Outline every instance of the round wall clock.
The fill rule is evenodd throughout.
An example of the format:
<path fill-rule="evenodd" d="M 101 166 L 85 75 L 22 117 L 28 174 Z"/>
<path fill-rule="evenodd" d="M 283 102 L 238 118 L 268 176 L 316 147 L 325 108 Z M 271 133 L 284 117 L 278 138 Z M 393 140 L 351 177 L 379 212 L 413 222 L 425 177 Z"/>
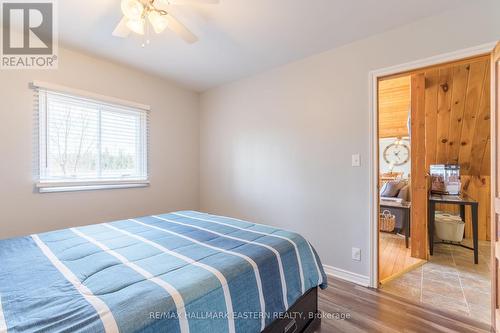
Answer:
<path fill-rule="evenodd" d="M 410 155 L 410 148 L 403 140 L 399 139 L 393 143 L 386 147 L 383 153 L 383 156 L 386 163 L 395 166 L 400 166 L 405 164 L 409 161 Z"/>

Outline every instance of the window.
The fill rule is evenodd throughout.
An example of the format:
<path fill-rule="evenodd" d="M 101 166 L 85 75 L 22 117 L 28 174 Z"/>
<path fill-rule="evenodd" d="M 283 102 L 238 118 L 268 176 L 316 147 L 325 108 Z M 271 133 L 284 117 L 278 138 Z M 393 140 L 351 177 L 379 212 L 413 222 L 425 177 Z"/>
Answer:
<path fill-rule="evenodd" d="M 41 192 L 144 186 L 148 184 L 147 151 L 147 111 L 140 109 L 102 102 L 95 100 L 38 88 L 39 126 L 39 169 L 37 186 Z"/>

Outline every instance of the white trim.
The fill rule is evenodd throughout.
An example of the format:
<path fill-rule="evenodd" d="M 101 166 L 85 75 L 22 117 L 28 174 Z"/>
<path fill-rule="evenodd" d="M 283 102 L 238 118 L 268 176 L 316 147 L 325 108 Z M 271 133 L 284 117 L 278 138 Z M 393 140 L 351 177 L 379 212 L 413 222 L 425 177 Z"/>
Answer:
<path fill-rule="evenodd" d="M 493 212 L 497 214 L 500 214 L 500 198 L 493 196 L 493 205 L 494 209 Z M 496 165 L 494 164 L 491 166 L 496 168 Z M 496 169 L 492 169 L 490 170 L 494 170 Z M 495 149 L 496 151 L 496 146 Z M 495 162 L 494 160 L 493 162 Z M 493 147 L 492 148 L 493 150 Z"/>
<path fill-rule="evenodd" d="M 106 333 L 118 333 L 119 331 L 117 324 L 113 315 L 106 303 L 96 296 L 84 285 L 81 282 L 68 267 L 64 265 L 41 239 L 40 239 L 38 235 L 31 235 L 32 238 L 44 254 L 55 267 L 95 309 L 101 320 Z"/>
<path fill-rule="evenodd" d="M 336 278 L 351 282 L 365 287 L 370 287 L 370 277 L 338 268 L 331 266 L 327 265 L 323 265 L 326 274 Z"/>
<path fill-rule="evenodd" d="M 43 187 L 38 187 L 38 193 L 50 193 L 65 192 L 88 191 L 97 190 L 120 189 L 133 188 L 148 187 L 150 182 L 146 182 L 144 183 L 135 183 L 113 184 L 95 185 L 65 186 Z"/>
<path fill-rule="evenodd" d="M 377 91 L 378 77 L 375 73 L 371 72 L 369 82 L 369 99 L 370 125 L 369 129 L 370 137 L 370 159 L 369 157 L 370 182 L 369 186 L 370 192 L 370 223 L 369 232 L 370 236 L 369 241 L 369 253 L 368 257 L 370 261 L 369 266 L 369 286 L 376 288 L 378 287 L 378 205 L 378 168 L 377 164 L 379 151 L 378 153 L 378 113 L 376 107 L 378 104 L 378 96 Z"/>
<path fill-rule="evenodd" d="M 0 297 L 0 333 L 7 333 L 7 326 L 4 315 L 2 307 L 1 296 Z"/>
<path fill-rule="evenodd" d="M 145 179 L 117 179 L 115 180 L 111 179 L 107 180 L 103 179 L 104 180 L 74 181 L 65 181 L 67 180 L 59 181 L 40 181 L 36 183 L 37 188 L 52 187 L 58 187 L 81 186 L 106 185 L 117 185 L 121 184 L 125 185 L 130 184 L 150 184 L 149 180 Z"/>
<path fill-rule="evenodd" d="M 117 104 L 128 107 L 133 108 L 142 109 L 140 110 L 151 111 L 151 106 L 143 104 L 126 100 L 120 98 L 112 97 L 91 92 L 83 90 L 77 89 L 55 84 L 34 80 L 32 83 L 32 87 L 46 89 L 52 91 L 68 94 L 75 95 L 81 97 L 95 100 L 113 104 Z"/>
<path fill-rule="evenodd" d="M 495 216 L 495 214 L 500 214 L 500 199 L 497 197 L 499 189 L 497 185 L 497 176 L 498 168 L 497 157 L 498 151 L 497 146 L 499 134 L 497 130 L 498 112 L 500 111 L 497 107 L 498 97 L 498 89 L 497 84 L 500 78 L 497 75 L 497 66 L 498 62 L 495 62 L 495 49 L 492 53 L 492 60 L 490 66 L 490 74 L 491 78 L 490 87 L 490 105 L 491 109 L 490 126 L 490 146 L 491 150 L 490 167 L 490 185 L 491 199 L 490 216 Z M 491 324 L 494 332 L 496 332 L 499 327 L 497 323 L 497 311 L 494 306 L 498 303 L 497 283 L 498 279 L 498 270 L 494 269 L 491 269 L 491 305 Z M 490 243 L 491 247 L 490 254 L 491 257 L 490 262 L 491 267 L 495 267 L 498 253 L 497 245 L 499 244 L 496 237 L 491 237 Z M 491 235 L 498 234 L 497 223 L 491 223 Z"/>
<path fill-rule="evenodd" d="M 489 53 L 494 49 L 496 42 L 492 42 L 456 51 L 446 53 L 422 59 L 384 68 L 378 69 L 370 72 L 370 75 L 378 77 L 396 74 L 417 69 L 449 62 L 460 60 L 467 58 Z"/>
<path fill-rule="evenodd" d="M 370 231 L 369 258 L 370 262 L 369 269 L 370 273 L 369 280 L 369 285 L 374 288 L 378 288 L 378 236 L 377 223 L 378 219 L 377 212 L 377 194 L 378 182 L 377 167 L 376 163 L 378 154 L 377 111 L 376 107 L 378 103 L 377 98 L 377 88 L 378 78 L 381 77 L 400 73 L 430 66 L 463 59 L 488 53 L 494 49 L 496 42 L 492 42 L 469 48 L 434 56 L 419 60 L 380 69 L 369 72 L 369 106 L 368 110 L 370 119 L 370 156 L 369 160 L 370 178 L 370 196 L 371 200 L 370 213 Z"/>
<path fill-rule="evenodd" d="M 146 279 L 156 284 L 165 290 L 172 298 L 177 309 L 180 328 L 181 333 L 189 333 L 189 326 L 185 309 L 185 305 L 182 297 L 177 289 L 167 282 L 155 276 L 148 271 L 142 268 L 136 264 L 130 261 L 126 258 L 93 238 L 74 228 L 70 228 L 71 231 L 77 235 L 98 247 L 105 252 L 119 260 L 123 264 L 141 275 Z"/>
<path fill-rule="evenodd" d="M 35 185 L 39 193 L 69 192 L 74 191 L 83 191 L 103 189 L 114 189 L 129 188 L 146 187 L 150 184 L 149 180 L 135 180 L 132 179 L 128 180 L 107 180 L 85 181 L 65 182 L 67 181 L 38 181 Z"/>
<path fill-rule="evenodd" d="M 138 240 L 155 248 L 166 254 L 173 256 L 186 262 L 191 265 L 196 266 L 205 270 L 213 274 L 219 281 L 222 287 L 228 315 L 228 328 L 230 333 L 235 333 L 235 328 L 234 315 L 232 301 L 228 284 L 227 280 L 223 274 L 220 271 L 213 267 L 200 262 L 195 261 L 191 258 L 170 250 L 164 247 L 157 243 L 142 237 L 138 235 L 133 234 L 125 230 L 118 228 L 107 223 L 104 223 L 103 226 L 104 226 Z"/>
<path fill-rule="evenodd" d="M 259 300 L 261 309 L 261 313 L 266 313 L 265 302 L 263 292 L 262 284 L 262 280 L 260 276 L 260 272 L 258 266 L 254 260 L 247 256 L 240 253 L 231 251 L 204 243 L 192 238 L 172 231 L 155 226 L 147 224 L 137 220 L 133 219 L 128 220 L 146 227 L 150 228 L 174 235 L 192 242 L 201 246 L 209 248 L 213 250 L 233 255 L 241 258 L 248 262 L 252 266 L 256 280 L 257 287 L 259 296 Z M 263 331 L 265 327 L 265 316 L 261 316 L 261 331 Z"/>

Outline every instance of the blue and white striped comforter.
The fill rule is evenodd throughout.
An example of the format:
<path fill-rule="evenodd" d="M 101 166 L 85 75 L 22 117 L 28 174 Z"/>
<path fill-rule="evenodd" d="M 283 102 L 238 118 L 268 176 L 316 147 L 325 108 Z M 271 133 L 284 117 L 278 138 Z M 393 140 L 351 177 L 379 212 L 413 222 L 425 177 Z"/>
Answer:
<path fill-rule="evenodd" d="M 296 233 L 234 219 L 190 211 L 184 211 L 164 215 L 144 217 L 45 233 L 0 241 L 0 332 L 174 332 L 260 332 L 310 288 L 318 286 L 326 289 L 327 281 L 318 256 L 308 242 Z"/>

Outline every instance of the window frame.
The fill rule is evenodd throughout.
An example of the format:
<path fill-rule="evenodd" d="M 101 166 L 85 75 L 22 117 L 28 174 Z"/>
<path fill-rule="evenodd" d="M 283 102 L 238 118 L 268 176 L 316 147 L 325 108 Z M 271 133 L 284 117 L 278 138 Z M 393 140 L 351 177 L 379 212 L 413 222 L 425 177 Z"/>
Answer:
<path fill-rule="evenodd" d="M 41 193 L 112 189 L 145 187 L 150 185 L 149 176 L 149 106 L 122 100 L 114 98 L 48 84 L 34 83 L 32 84 L 36 90 L 36 99 L 38 106 L 34 108 L 37 113 L 37 122 L 36 157 L 37 161 L 36 165 L 35 186 L 36 190 Z M 83 101 L 87 101 L 98 106 L 99 114 L 98 136 L 100 145 L 100 140 L 102 128 L 100 122 L 102 112 L 131 113 L 135 114 L 140 113 L 141 122 L 139 135 L 141 156 L 139 157 L 141 174 L 137 177 L 125 178 L 100 178 L 84 180 L 72 179 L 47 179 L 46 174 L 47 168 L 46 168 L 48 149 L 47 141 L 48 137 L 47 128 L 48 124 L 47 93 L 57 94 Z M 99 148 L 99 160 L 102 153 Z M 98 174 L 102 170 L 99 165 Z"/>

